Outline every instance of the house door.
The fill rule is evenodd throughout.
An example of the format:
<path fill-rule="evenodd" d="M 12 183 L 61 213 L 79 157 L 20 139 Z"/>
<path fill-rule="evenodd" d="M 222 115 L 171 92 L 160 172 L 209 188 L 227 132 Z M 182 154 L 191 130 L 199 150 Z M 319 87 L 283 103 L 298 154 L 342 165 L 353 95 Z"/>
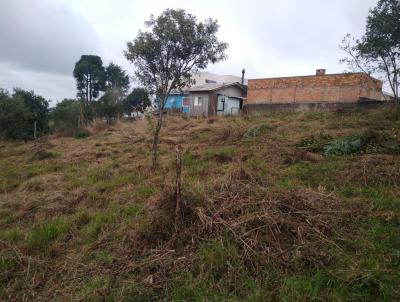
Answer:
<path fill-rule="evenodd" d="M 221 95 L 218 95 L 217 102 L 217 115 L 224 115 L 225 113 L 226 103 L 225 105 L 226 101 L 226 97 Z"/>

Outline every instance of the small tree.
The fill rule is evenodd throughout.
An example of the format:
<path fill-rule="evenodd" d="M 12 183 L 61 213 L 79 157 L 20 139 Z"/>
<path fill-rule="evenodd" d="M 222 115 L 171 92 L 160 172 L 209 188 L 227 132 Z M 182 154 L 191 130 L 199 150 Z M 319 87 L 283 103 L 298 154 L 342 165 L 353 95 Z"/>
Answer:
<path fill-rule="evenodd" d="M 124 112 L 128 115 L 132 115 L 130 114 L 134 111 L 143 113 L 147 107 L 148 107 L 152 104 L 151 103 L 148 92 L 145 88 L 134 88 L 130 94 L 123 100 Z"/>
<path fill-rule="evenodd" d="M 118 96 L 116 92 L 112 90 L 107 90 L 104 95 L 100 98 L 98 102 L 96 102 L 96 112 L 99 116 L 107 118 L 106 119 L 108 124 L 112 124 L 118 115 L 118 114 L 122 112 L 122 102 L 120 102 Z"/>
<path fill-rule="evenodd" d="M 228 44 L 219 42 L 216 35 L 219 26 L 216 20 L 209 19 L 204 22 L 198 22 L 196 17 L 181 10 L 166 9 L 157 19 L 153 15 L 145 24 L 149 30 L 144 32 L 140 30 L 137 37 L 133 42 L 128 42 L 125 55 L 128 60 L 135 64 L 136 70 L 135 74 L 138 79 L 159 102 L 157 124 L 155 128 L 152 149 L 152 168 L 156 167 L 158 141 L 163 119 L 163 110 L 168 96 L 172 90 L 179 90 L 191 84 L 191 74 L 206 68 L 209 63 L 215 63 L 226 58 L 225 53 Z"/>
<path fill-rule="evenodd" d="M 79 61 L 75 65 L 73 75 L 76 80 L 77 84 L 77 91 L 78 89 L 77 97 L 84 99 L 87 103 L 91 102 L 98 97 L 100 91 L 105 91 L 105 82 L 106 76 L 102 61 L 99 56 L 91 55 L 82 55 Z"/>
<path fill-rule="evenodd" d="M 353 70 L 360 70 L 369 74 L 383 74 L 388 82 L 392 91 L 396 101 L 399 102 L 400 66 L 400 2 L 397 0 L 380 0 L 375 8 L 371 9 L 367 18 L 366 32 L 361 39 L 355 39 L 349 33 L 342 41 L 341 49 L 347 53 L 348 56 L 340 61 L 346 63 Z"/>
<path fill-rule="evenodd" d="M 80 102 L 74 99 L 64 99 L 55 106 L 51 113 L 51 120 L 53 121 L 55 130 L 64 134 L 65 135 L 75 136 L 80 128 L 81 110 L 81 106 Z"/>

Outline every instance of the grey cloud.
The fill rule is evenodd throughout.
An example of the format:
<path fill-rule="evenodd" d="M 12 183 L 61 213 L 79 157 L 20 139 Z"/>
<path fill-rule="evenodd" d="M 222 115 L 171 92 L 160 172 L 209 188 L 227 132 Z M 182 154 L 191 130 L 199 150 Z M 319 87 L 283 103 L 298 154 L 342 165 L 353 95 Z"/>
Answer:
<path fill-rule="evenodd" d="M 346 32 L 358 36 L 363 33 L 368 9 L 376 5 L 378 0 L 334 0 L 330 1 L 312 0 L 248 0 L 244 2 L 239 0 L 167 0 L 41 0 L 0 0 L 0 87 L 27 86 L 21 88 L 34 89 L 55 100 L 75 94 L 74 81 L 72 77 L 73 66 L 81 54 L 88 53 L 101 55 L 105 64 L 112 60 L 132 72 L 134 68 L 123 56 L 122 52 L 126 47 L 126 42 L 133 39 L 151 13 L 157 15 L 167 8 L 183 8 L 202 19 L 209 17 L 218 19 L 221 26 L 219 36 L 221 40 L 229 43 L 228 60 L 209 66 L 208 70 L 216 73 L 240 75 L 242 68 L 246 69 L 246 76 L 250 78 L 310 74 L 317 68 L 326 68 L 329 73 L 344 71 L 345 67 L 337 62 L 345 55 L 338 47 Z M 24 73 L 24 68 L 37 72 Z M 18 72 L 10 73 L 10 69 L 18 69 Z M 80 16 L 84 15 L 88 22 Z"/>
<path fill-rule="evenodd" d="M 51 101 L 52 107 L 56 102 L 66 98 L 74 98 L 76 93 L 75 86 L 75 81 L 71 75 L 67 75 L 43 72 L 33 71 L 18 68 L 18 67 L 8 65 L 0 62 L 0 88 L 4 88 L 10 91 L 16 87 L 28 90 L 33 90 L 35 93 L 40 95 Z"/>
<path fill-rule="evenodd" d="M 78 14 L 68 7 L 46 0 L 2 0 L 0 3 L 0 39 L 1 43 L 0 52 L 0 62 L 9 65 L 30 70 L 60 74 L 71 75 L 75 62 L 79 59 L 82 54 L 87 53 L 101 54 L 100 43 L 94 30 L 89 23 Z"/>
<path fill-rule="evenodd" d="M 252 43 L 248 46 L 255 50 L 255 61 L 259 63 L 258 72 L 266 72 L 260 76 L 281 75 L 288 75 L 291 65 L 292 73 L 304 73 L 304 69 L 308 68 L 311 73 L 316 68 L 327 67 L 329 72 L 340 72 L 345 68 L 337 63 L 344 54 L 338 49 L 342 39 L 348 32 L 359 36 L 363 31 L 368 9 L 374 6 L 378 0 L 345 0 L 327 1 L 313 0 L 295 1 L 291 0 L 271 1 L 256 1 L 248 0 L 248 9 L 244 10 L 240 5 L 232 6 L 232 15 L 240 16 L 242 31 Z"/>

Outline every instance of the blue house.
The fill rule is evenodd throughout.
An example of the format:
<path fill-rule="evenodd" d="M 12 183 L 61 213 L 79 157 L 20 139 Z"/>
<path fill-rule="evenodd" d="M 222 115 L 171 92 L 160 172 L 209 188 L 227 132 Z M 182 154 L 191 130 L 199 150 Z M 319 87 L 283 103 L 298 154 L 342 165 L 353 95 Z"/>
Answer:
<path fill-rule="evenodd" d="M 181 112 L 187 114 L 189 114 L 190 102 L 189 94 L 183 93 L 171 93 L 168 97 L 166 103 L 164 107 L 164 109 L 177 112 Z"/>

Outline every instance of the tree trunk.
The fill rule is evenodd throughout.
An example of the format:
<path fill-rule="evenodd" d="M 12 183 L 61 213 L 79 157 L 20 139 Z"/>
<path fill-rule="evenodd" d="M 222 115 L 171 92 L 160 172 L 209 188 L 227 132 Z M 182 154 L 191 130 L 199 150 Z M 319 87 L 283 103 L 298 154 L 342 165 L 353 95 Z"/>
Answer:
<path fill-rule="evenodd" d="M 181 187 L 181 148 L 178 144 L 176 147 L 176 178 L 175 199 L 175 223 L 179 222 L 182 216 L 182 208 Z"/>
<path fill-rule="evenodd" d="M 157 162 L 157 151 L 159 139 L 159 135 L 162 125 L 162 123 L 163 113 L 161 108 L 159 108 L 159 112 L 157 124 L 155 131 L 154 130 L 154 135 L 152 149 L 152 168 L 153 170 L 156 168 Z"/>

